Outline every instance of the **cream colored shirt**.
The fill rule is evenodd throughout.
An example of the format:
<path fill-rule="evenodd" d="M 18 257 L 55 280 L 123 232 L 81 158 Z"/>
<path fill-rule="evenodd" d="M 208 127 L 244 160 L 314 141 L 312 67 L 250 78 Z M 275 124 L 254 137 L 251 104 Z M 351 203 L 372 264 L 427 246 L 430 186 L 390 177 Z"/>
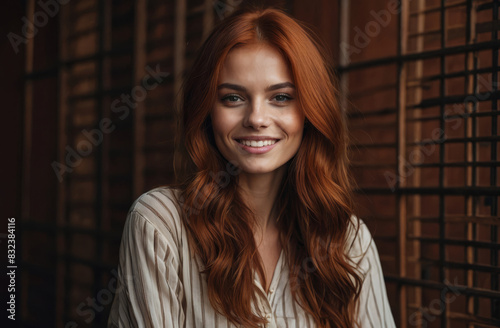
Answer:
<path fill-rule="evenodd" d="M 125 224 L 120 251 L 118 275 L 119 283 L 112 307 L 107 327 L 185 327 L 189 328 L 234 327 L 226 318 L 215 311 L 207 296 L 207 283 L 200 271 L 201 264 L 191 256 L 186 230 L 179 215 L 180 208 L 173 193 L 178 192 L 167 188 L 157 188 L 142 195 L 132 206 Z M 366 226 L 362 222 L 356 239 L 350 251 L 351 259 L 358 263 L 361 271 L 366 275 L 364 281 L 360 297 L 359 316 L 361 327 L 395 327 L 388 301 L 377 249 Z M 296 327 L 315 327 L 313 319 L 292 298 L 288 277 L 289 271 L 282 251 L 270 284 L 269 293 L 265 292 L 256 273 L 254 281 L 257 287 L 259 304 L 255 305 L 264 313 L 269 322 L 265 327 L 275 328 Z"/>

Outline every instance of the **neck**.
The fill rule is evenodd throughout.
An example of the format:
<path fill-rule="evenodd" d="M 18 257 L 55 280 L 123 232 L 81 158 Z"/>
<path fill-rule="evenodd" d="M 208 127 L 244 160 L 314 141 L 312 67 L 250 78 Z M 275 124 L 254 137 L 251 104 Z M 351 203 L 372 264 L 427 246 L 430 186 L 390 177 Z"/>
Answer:
<path fill-rule="evenodd" d="M 256 215 L 257 225 L 254 232 L 259 235 L 263 235 L 270 231 L 275 230 L 276 226 L 276 213 L 274 206 L 286 168 L 282 167 L 275 171 L 263 174 L 255 174 L 241 173 L 239 177 L 239 185 L 243 199 L 253 212 Z"/>

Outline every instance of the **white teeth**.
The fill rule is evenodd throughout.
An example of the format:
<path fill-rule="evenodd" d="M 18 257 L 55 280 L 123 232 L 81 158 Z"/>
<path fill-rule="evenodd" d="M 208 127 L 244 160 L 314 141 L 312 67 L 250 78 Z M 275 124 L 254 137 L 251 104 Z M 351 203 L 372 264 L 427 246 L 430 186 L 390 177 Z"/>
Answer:
<path fill-rule="evenodd" d="M 262 140 L 258 141 L 252 140 L 240 140 L 240 143 L 246 146 L 253 147 L 260 147 L 269 146 L 275 144 L 277 140 Z"/>

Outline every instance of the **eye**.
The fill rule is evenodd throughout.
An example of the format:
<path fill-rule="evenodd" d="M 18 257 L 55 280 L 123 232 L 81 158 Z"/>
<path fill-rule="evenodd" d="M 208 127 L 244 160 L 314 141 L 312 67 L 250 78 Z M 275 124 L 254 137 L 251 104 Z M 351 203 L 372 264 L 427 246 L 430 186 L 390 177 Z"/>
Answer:
<path fill-rule="evenodd" d="M 286 94 L 279 94 L 274 97 L 274 98 L 277 102 L 282 103 L 289 101 L 293 99 L 290 95 Z"/>
<path fill-rule="evenodd" d="M 240 96 L 233 94 L 232 94 L 224 96 L 221 100 L 222 102 L 233 103 L 239 102 L 237 101 L 239 100 L 243 100 Z"/>

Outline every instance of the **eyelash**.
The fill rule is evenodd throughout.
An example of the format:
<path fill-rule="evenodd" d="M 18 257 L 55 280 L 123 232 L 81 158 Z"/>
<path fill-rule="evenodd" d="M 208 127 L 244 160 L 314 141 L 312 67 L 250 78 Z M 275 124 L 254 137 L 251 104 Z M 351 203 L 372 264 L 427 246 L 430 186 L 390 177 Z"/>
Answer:
<path fill-rule="evenodd" d="M 281 96 L 287 98 L 283 101 L 277 101 L 280 103 L 284 103 L 293 99 L 290 95 L 283 93 L 281 93 L 274 96 L 273 99 Z M 238 95 L 234 94 L 230 94 L 225 96 L 221 99 L 221 101 L 226 102 L 234 102 L 228 100 L 229 98 L 234 97 L 241 99 L 243 99 Z"/>
<path fill-rule="evenodd" d="M 224 102 L 229 101 L 228 99 L 232 97 L 235 97 L 241 99 L 241 97 L 235 94 L 230 94 L 225 96 L 220 100 Z"/>
<path fill-rule="evenodd" d="M 290 96 L 290 95 L 282 93 L 278 94 L 273 98 L 275 98 L 279 96 L 285 97 L 287 99 L 284 101 L 289 101 L 294 99 Z"/>

